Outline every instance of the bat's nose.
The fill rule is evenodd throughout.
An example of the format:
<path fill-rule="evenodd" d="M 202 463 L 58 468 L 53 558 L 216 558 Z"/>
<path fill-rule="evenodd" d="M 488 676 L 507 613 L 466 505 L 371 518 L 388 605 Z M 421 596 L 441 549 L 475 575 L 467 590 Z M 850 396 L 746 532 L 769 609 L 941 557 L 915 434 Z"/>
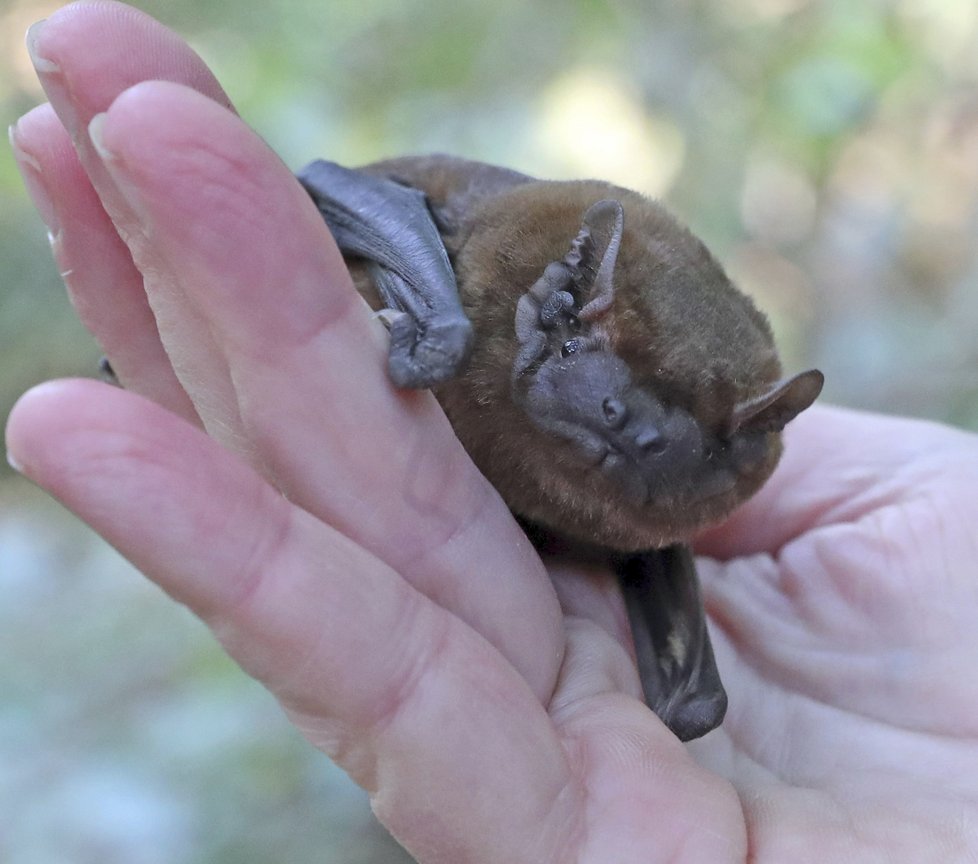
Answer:
<path fill-rule="evenodd" d="M 664 449 L 666 442 L 665 438 L 655 426 L 646 426 L 639 430 L 635 437 L 635 443 L 640 450 L 648 452 L 658 452 Z"/>
<path fill-rule="evenodd" d="M 601 403 L 600 417 L 603 422 L 608 440 L 620 449 L 630 454 L 633 459 L 640 462 L 663 451 L 669 442 L 667 431 L 662 428 L 667 419 L 659 405 L 637 398 L 633 395 L 622 398 L 616 395 L 605 397 Z"/>
<path fill-rule="evenodd" d="M 628 418 L 628 408 L 622 400 L 612 397 L 606 397 L 602 403 L 602 415 L 608 427 L 615 430 L 621 429 L 624 425 Z"/>
<path fill-rule="evenodd" d="M 646 458 L 661 453 L 667 446 L 668 440 L 658 424 L 639 405 L 630 407 L 624 400 L 610 395 L 602 400 L 601 407 L 601 416 L 608 434 L 614 433 L 610 439 L 618 448 L 630 454 L 633 459 L 640 463 Z"/>

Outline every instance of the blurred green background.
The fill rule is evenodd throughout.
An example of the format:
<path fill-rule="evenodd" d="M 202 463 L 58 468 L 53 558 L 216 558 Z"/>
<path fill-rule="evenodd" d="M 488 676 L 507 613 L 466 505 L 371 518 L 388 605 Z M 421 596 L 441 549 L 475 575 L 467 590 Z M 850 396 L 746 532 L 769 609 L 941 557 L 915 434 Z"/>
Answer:
<path fill-rule="evenodd" d="M 673 2 L 370 0 L 348 3 L 307 0 L 146 0 L 137 4 L 186 36 L 216 71 L 241 112 L 292 167 L 321 155 L 352 164 L 403 152 L 442 151 L 499 163 L 545 177 L 601 176 L 661 197 L 698 233 L 773 319 L 789 370 L 817 364 L 827 375 L 826 398 L 854 406 L 924 416 L 978 430 L 978 6 L 971 0 L 677 0 Z M 408 860 L 371 820 L 365 797 L 291 732 L 268 697 L 233 668 L 189 615 L 173 607 L 74 520 L 10 472 L 0 474 L 0 860 L 17 864 L 49 862 L 394 862 Z M 92 373 L 100 351 L 75 321 L 8 150 L 0 154 L 0 411 L 4 417 L 20 392 L 47 377 Z M 0 5 L 0 108 L 8 123 L 42 99 L 21 43 L 25 27 L 61 5 L 37 0 L 1 0 Z"/>

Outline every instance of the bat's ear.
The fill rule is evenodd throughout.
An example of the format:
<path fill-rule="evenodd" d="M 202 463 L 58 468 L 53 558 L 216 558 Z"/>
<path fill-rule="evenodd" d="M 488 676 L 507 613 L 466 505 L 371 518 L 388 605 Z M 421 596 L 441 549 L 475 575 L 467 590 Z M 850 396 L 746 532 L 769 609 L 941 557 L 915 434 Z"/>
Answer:
<path fill-rule="evenodd" d="M 608 313 L 614 297 L 613 274 L 623 235 L 623 209 L 620 201 L 605 199 L 590 206 L 584 213 L 581 227 L 564 258 L 549 263 L 542 275 L 518 301 L 515 319 L 515 328 L 520 351 L 516 366 L 518 375 L 545 349 L 544 331 L 552 329 L 561 317 L 571 315 L 584 325 L 593 325 Z M 596 335 L 601 327 L 595 327 L 589 331 Z"/>
<path fill-rule="evenodd" d="M 825 376 L 818 370 L 812 369 L 788 378 L 779 380 L 770 385 L 766 391 L 735 406 L 728 431 L 729 436 L 739 432 L 764 432 L 781 431 L 787 423 L 812 404 L 821 391 Z"/>
<path fill-rule="evenodd" d="M 593 321 L 603 315 L 610 307 L 614 297 L 613 278 L 614 270 L 622 240 L 624 215 L 622 204 L 618 200 L 603 199 L 590 206 L 584 214 L 581 228 L 564 260 L 574 275 L 575 282 L 582 287 L 585 299 L 578 317 L 583 321 Z"/>

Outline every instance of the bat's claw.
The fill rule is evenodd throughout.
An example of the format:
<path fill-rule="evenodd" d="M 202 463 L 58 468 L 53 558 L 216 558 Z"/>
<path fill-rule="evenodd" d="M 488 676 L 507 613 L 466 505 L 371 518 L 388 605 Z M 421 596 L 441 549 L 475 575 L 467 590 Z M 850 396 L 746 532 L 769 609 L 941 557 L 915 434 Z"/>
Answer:
<path fill-rule="evenodd" d="M 121 384 L 108 358 L 104 356 L 100 358 L 98 366 L 99 370 L 99 376 L 104 382 L 121 388 Z"/>
<path fill-rule="evenodd" d="M 385 323 L 390 331 L 390 347 L 388 361 L 388 372 L 396 387 L 420 389 L 430 387 L 450 379 L 460 372 L 470 354 L 473 338 L 472 324 L 466 318 L 451 318 L 418 325 L 410 315 L 402 313 L 386 316 Z"/>
<path fill-rule="evenodd" d="M 374 312 L 373 318 L 380 322 L 390 334 L 395 323 L 398 319 L 410 317 L 405 313 L 388 308 L 384 308 Z"/>

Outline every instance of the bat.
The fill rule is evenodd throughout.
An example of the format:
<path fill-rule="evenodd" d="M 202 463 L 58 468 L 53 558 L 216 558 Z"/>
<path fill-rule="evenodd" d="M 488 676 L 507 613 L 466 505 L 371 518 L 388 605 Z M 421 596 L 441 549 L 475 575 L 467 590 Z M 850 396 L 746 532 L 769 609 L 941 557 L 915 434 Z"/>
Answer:
<path fill-rule="evenodd" d="M 780 457 L 782 427 L 818 397 L 824 377 L 815 369 L 784 378 L 766 317 L 732 283 L 704 245 L 661 206 L 639 194 L 601 181 L 544 181 L 507 169 L 445 155 L 396 158 L 353 169 L 318 159 L 296 175 L 317 206 L 351 269 L 358 290 L 389 327 L 388 375 L 396 387 L 432 389 L 463 445 L 541 550 L 562 550 L 602 558 L 613 565 L 623 589 L 645 701 L 682 741 L 698 737 L 721 724 L 727 704 L 708 633 L 689 537 L 723 518 L 765 483 Z"/>

